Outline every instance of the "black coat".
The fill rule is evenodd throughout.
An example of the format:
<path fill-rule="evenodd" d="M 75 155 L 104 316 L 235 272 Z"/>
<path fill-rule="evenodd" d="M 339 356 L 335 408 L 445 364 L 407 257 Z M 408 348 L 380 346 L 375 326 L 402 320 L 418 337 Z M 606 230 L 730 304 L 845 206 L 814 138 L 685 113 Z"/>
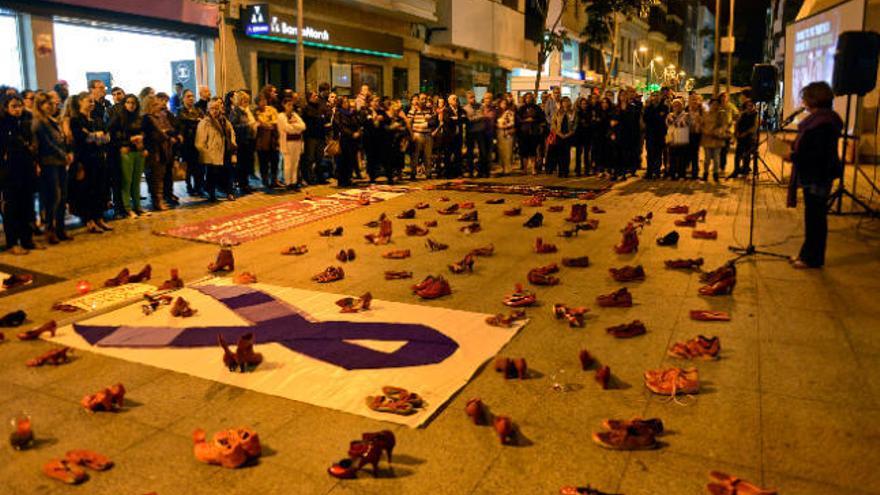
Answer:
<path fill-rule="evenodd" d="M 31 129 L 31 122 L 25 118 L 6 115 L 0 122 L 0 187 L 20 186 L 32 184 L 36 178 L 35 159 L 35 142 L 33 133 Z"/>
<path fill-rule="evenodd" d="M 841 177 L 842 167 L 838 151 L 838 142 L 843 128 L 843 124 L 839 116 L 831 109 L 819 109 L 802 121 L 798 127 L 798 134 L 791 157 L 795 170 L 795 174 L 800 185 L 828 186 L 836 178 Z"/>
<path fill-rule="evenodd" d="M 661 102 L 657 104 L 649 104 L 644 108 L 643 119 L 645 124 L 646 140 L 652 143 L 664 143 L 667 130 L 666 119 L 670 112 L 666 104 Z"/>

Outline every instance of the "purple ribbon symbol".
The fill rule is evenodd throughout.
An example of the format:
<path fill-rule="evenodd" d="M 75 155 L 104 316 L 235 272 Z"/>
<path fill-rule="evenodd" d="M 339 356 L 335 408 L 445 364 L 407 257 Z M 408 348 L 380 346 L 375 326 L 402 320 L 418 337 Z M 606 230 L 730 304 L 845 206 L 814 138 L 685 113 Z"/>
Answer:
<path fill-rule="evenodd" d="M 264 292 L 245 286 L 208 286 L 194 287 L 200 292 L 216 299 L 252 325 L 173 328 L 167 327 L 104 326 L 73 324 L 74 330 L 92 345 L 107 347 L 151 348 L 160 347 L 208 347 L 217 345 L 217 335 L 221 334 L 229 342 L 236 342 L 244 333 L 253 332 L 257 344 L 276 342 L 296 352 L 349 370 L 391 368 L 428 365 L 442 362 L 458 349 L 458 343 L 435 329 L 421 324 L 382 322 L 310 321 L 294 308 Z M 353 343 L 348 340 L 366 340 L 406 342 L 403 346 L 390 353 L 378 351 Z"/>

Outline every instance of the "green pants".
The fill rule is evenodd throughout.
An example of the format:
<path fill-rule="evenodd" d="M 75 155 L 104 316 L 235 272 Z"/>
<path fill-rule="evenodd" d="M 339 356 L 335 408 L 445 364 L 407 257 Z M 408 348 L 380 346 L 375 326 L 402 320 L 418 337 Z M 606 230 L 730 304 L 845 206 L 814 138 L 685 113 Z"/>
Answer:
<path fill-rule="evenodd" d="M 129 151 L 131 152 L 121 154 L 121 174 L 122 178 L 121 185 L 122 207 L 129 211 L 141 211 L 140 179 L 144 170 L 145 158 L 143 152 L 137 151 Z"/>

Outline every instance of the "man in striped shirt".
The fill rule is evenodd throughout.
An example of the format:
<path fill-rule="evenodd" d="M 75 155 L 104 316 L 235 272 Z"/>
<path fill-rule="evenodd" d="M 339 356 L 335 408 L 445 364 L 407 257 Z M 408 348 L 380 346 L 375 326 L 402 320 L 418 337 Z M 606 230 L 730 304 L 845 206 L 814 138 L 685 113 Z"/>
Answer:
<path fill-rule="evenodd" d="M 415 181 L 420 159 L 423 160 L 423 164 L 426 178 L 430 177 L 432 170 L 432 166 L 433 140 L 432 133 L 437 124 L 436 117 L 432 111 L 424 107 L 418 97 L 413 97 L 410 110 L 407 115 L 413 144 L 413 151 L 411 157 L 411 179 Z"/>

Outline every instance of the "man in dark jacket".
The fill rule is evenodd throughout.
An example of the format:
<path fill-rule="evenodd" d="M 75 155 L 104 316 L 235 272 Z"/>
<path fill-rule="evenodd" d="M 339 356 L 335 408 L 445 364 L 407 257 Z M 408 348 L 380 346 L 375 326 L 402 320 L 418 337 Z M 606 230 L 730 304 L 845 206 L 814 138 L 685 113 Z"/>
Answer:
<path fill-rule="evenodd" d="M 654 179 L 660 177 L 660 169 L 662 162 L 662 156 L 665 145 L 665 139 L 667 130 L 666 119 L 669 113 L 669 109 L 666 104 L 661 98 L 659 93 L 655 92 L 650 95 L 647 105 L 644 110 L 645 137 L 647 157 L 647 172 L 645 176 L 646 179 Z"/>
<path fill-rule="evenodd" d="M 308 92 L 307 103 L 303 108 L 301 117 L 306 125 L 306 129 L 304 133 L 304 148 L 301 160 L 301 176 L 308 184 L 317 184 L 326 183 L 321 174 L 320 166 L 322 161 L 326 144 L 327 125 L 330 121 L 329 111 L 326 105 L 322 103 L 320 96 L 315 92 Z"/>

